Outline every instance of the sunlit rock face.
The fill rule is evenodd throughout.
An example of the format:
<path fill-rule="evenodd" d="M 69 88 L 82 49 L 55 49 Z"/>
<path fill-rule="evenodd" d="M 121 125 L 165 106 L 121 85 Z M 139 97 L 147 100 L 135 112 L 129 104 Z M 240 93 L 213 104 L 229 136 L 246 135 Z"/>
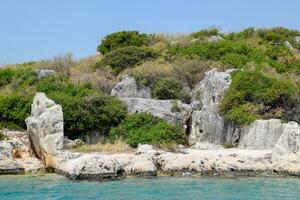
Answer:
<path fill-rule="evenodd" d="M 64 137 L 63 130 L 63 117 L 62 106 L 58 105 L 52 100 L 48 98 L 44 93 L 37 93 L 34 98 L 33 103 L 31 109 L 31 116 L 26 119 L 27 131 L 34 147 L 34 149 L 38 157 L 43 160 L 46 166 L 51 166 L 55 165 L 55 160 L 54 158 L 57 153 L 63 149 L 63 141 Z"/>

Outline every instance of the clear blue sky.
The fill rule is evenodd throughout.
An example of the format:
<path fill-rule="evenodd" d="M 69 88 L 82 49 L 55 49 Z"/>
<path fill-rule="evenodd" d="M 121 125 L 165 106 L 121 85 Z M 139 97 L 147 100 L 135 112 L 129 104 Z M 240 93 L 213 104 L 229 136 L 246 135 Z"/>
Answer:
<path fill-rule="evenodd" d="M 137 30 L 148 33 L 155 32 L 166 32 L 183 33 L 196 31 L 200 29 L 215 26 L 226 32 L 240 30 L 249 26 L 262 27 L 283 26 L 295 29 L 300 29 L 300 0 L 180 0 L 0 0 L 0 64 L 9 63 L 19 63 L 27 61 L 48 58 L 61 54 L 72 52 L 77 58 L 93 54 L 95 54 L 97 45 L 106 34 L 116 31 L 123 30 Z"/>

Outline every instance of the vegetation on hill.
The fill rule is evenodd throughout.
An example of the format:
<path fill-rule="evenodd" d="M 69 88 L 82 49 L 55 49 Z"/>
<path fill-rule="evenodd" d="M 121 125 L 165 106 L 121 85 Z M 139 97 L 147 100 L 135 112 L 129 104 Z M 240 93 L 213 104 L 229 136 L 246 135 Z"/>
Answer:
<path fill-rule="evenodd" d="M 146 34 L 135 31 L 124 31 L 110 34 L 105 37 L 97 47 L 101 55 L 74 60 L 71 55 L 59 56 L 52 59 L 5 66 L 0 71 L 0 127 L 19 129 L 25 129 L 24 119 L 30 114 L 30 105 L 35 92 L 44 92 L 51 98 L 63 106 L 66 134 L 73 138 L 79 137 L 84 138 L 95 132 L 102 137 L 109 138 L 123 138 L 134 148 L 139 142 L 156 143 L 185 143 L 186 140 L 179 127 L 168 124 L 162 120 L 143 114 L 128 116 L 125 108 L 119 100 L 109 95 L 111 90 L 116 84 L 122 75 L 127 74 L 135 77 L 140 84 L 150 87 L 153 97 L 159 99 L 176 99 L 188 102 L 190 90 L 203 78 L 205 72 L 215 67 L 220 71 L 230 68 L 242 69 L 233 73 L 232 85 L 226 93 L 220 105 L 220 110 L 226 119 L 238 125 L 248 124 L 257 119 L 277 118 L 284 120 L 294 120 L 300 122 L 299 112 L 300 108 L 300 31 L 279 27 L 278 28 L 260 29 L 249 28 L 240 32 L 222 33 L 216 29 L 208 29 L 185 35 L 155 34 Z M 58 72 L 57 76 L 38 79 L 36 71 L 40 69 L 52 69 Z"/>
<path fill-rule="evenodd" d="M 130 115 L 121 123 L 115 128 L 111 129 L 110 134 L 111 139 L 115 140 L 116 139 L 122 139 L 126 140 L 128 144 L 132 147 L 137 147 L 139 143 L 144 144 L 173 144 L 171 143 L 186 144 L 187 142 L 187 138 L 182 128 L 178 125 L 174 126 L 159 118 L 146 113 L 140 113 L 138 114 Z"/>

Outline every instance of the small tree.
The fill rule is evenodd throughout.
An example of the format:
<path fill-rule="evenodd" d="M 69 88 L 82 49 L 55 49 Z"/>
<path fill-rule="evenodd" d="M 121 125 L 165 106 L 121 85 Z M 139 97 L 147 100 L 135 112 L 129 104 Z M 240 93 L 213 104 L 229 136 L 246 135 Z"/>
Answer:
<path fill-rule="evenodd" d="M 117 32 L 107 35 L 102 41 L 100 45 L 98 45 L 97 50 L 97 51 L 103 53 L 101 54 L 105 54 L 115 49 L 127 46 L 142 46 L 146 45 L 148 40 L 148 36 L 145 34 L 141 34 L 137 31 L 124 31 L 120 32 Z"/>

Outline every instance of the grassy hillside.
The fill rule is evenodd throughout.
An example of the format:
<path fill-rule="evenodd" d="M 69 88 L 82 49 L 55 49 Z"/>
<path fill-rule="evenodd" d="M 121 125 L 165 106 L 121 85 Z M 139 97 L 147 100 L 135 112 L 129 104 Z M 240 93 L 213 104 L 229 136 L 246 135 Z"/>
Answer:
<path fill-rule="evenodd" d="M 74 60 L 71 55 L 60 56 L 52 59 L 7 66 L 0 70 L 0 121 L 2 127 L 25 129 L 24 119 L 29 115 L 32 98 L 36 92 L 44 92 L 58 103 L 63 105 L 65 120 L 65 129 L 67 134 L 72 137 L 87 137 L 95 131 L 105 138 L 117 131 L 122 132 L 122 128 L 129 126 L 125 124 L 146 116 L 141 115 L 128 119 L 125 107 L 116 99 L 108 95 L 123 74 L 133 75 L 140 83 L 151 88 L 154 98 L 161 99 L 179 99 L 190 103 L 189 92 L 203 77 L 205 71 L 214 68 L 221 70 L 230 68 L 243 69 L 233 73 L 233 84 L 226 94 L 220 106 L 221 113 L 230 121 L 239 125 L 247 124 L 257 119 L 279 118 L 285 121 L 292 120 L 300 121 L 300 38 L 300 31 L 280 28 L 262 29 L 249 28 L 240 32 L 223 34 L 216 29 L 203 30 L 185 35 L 145 34 L 134 31 L 125 31 L 111 34 L 105 37 L 97 48 L 99 55 L 78 60 Z M 57 72 L 58 76 L 39 79 L 34 71 L 39 69 L 53 69 Z M 182 131 L 175 127 L 170 127 L 163 122 L 154 127 L 162 131 L 173 130 L 171 134 L 180 135 Z M 148 142 L 159 142 L 160 138 L 152 139 L 149 135 Z M 165 138 L 165 132 L 159 132 Z M 173 138 L 170 142 L 179 142 Z M 145 130 L 146 124 L 140 129 Z M 134 141 L 134 147 L 139 141 Z M 151 133 L 157 132 L 152 128 Z M 141 137 L 141 141 L 146 139 Z"/>

